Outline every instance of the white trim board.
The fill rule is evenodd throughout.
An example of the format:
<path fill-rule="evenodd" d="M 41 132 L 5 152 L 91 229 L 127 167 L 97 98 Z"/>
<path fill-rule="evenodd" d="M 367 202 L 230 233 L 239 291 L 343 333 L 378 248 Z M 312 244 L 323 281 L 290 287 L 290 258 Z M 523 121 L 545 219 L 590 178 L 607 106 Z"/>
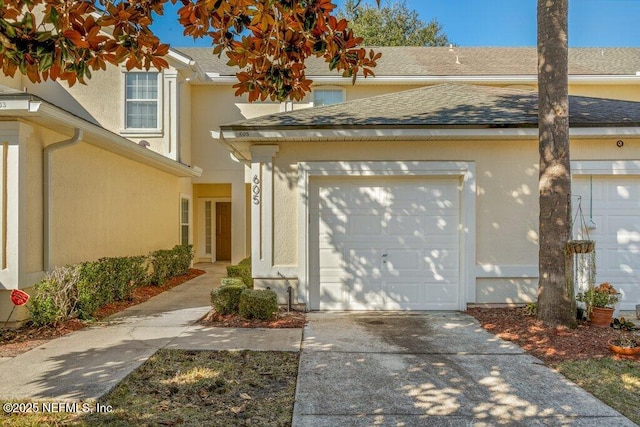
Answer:
<path fill-rule="evenodd" d="M 458 308 L 465 311 L 467 303 L 475 302 L 476 205 L 475 162 L 432 162 L 398 161 L 364 162 L 302 162 L 298 163 L 298 283 L 297 294 L 302 303 L 309 304 L 309 217 L 310 213 L 308 204 L 310 181 L 314 177 L 420 177 L 460 177 L 461 181 L 460 207 L 459 278 L 459 297 Z"/>

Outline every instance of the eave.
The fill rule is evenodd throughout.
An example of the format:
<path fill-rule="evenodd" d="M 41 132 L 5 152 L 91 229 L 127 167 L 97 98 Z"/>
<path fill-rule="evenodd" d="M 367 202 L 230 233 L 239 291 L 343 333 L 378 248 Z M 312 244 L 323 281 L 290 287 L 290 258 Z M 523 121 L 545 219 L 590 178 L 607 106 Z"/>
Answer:
<path fill-rule="evenodd" d="M 84 135 L 82 141 L 141 163 L 178 177 L 199 177 L 203 170 L 196 166 L 189 166 L 175 161 L 139 145 L 130 140 L 126 139 L 99 126 L 86 121 L 64 110 L 40 100 L 24 96 L 23 97 L 2 99 L 4 107 L 0 111 L 0 119 L 19 119 L 49 127 L 66 134 L 72 135 L 74 129 L 81 129 Z"/>
<path fill-rule="evenodd" d="M 250 161 L 249 147 L 252 145 L 271 144 L 282 142 L 348 142 L 371 141 L 421 141 L 444 140 L 538 140 L 538 127 L 527 126 L 518 127 L 449 127 L 425 127 L 403 128 L 377 127 L 332 128 L 295 128 L 234 129 L 230 127 L 222 127 L 220 135 L 221 141 L 238 159 Z M 598 126 L 600 127 L 575 127 L 570 129 L 570 138 L 585 139 L 635 137 L 640 137 L 640 126 L 620 127 Z"/>

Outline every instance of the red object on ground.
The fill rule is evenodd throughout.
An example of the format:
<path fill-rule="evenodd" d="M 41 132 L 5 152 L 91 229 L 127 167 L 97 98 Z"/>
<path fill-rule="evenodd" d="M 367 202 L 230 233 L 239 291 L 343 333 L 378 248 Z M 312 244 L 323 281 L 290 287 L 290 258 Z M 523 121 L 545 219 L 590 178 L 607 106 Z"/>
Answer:
<path fill-rule="evenodd" d="M 27 303 L 30 297 L 27 293 L 21 290 L 14 289 L 11 293 L 11 297 L 10 295 L 11 300 L 15 306 L 19 306 L 23 305 Z"/>

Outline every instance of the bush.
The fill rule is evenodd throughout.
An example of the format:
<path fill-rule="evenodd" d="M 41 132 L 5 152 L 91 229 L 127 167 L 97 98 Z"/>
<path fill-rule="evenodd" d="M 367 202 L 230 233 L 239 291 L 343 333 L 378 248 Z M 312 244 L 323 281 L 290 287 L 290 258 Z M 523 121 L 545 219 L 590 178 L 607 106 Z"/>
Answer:
<path fill-rule="evenodd" d="M 192 246 L 178 246 L 170 250 L 162 250 L 151 253 L 148 257 L 142 256 L 102 258 L 97 261 L 80 263 L 74 266 L 59 267 L 48 273 L 42 281 L 35 285 L 28 307 L 33 323 L 37 325 L 54 325 L 59 322 L 74 317 L 88 318 L 101 307 L 114 301 L 131 299 L 134 290 L 152 280 L 157 284 L 162 284 L 168 278 L 181 275 L 188 272 L 193 256 Z M 153 275 L 149 277 L 147 273 L 150 263 L 153 268 Z"/>
<path fill-rule="evenodd" d="M 77 286 L 80 276 L 80 269 L 76 266 L 67 266 L 58 268 L 46 274 L 44 278 L 34 286 L 34 291 L 27 306 L 30 313 L 32 322 L 37 326 L 48 325 L 54 325 L 76 315 L 77 293 Z"/>
<path fill-rule="evenodd" d="M 227 276 L 231 278 L 238 278 L 242 279 L 248 289 L 253 289 L 253 282 L 251 266 L 251 257 L 243 259 L 238 265 L 233 265 L 227 266 Z"/>
<path fill-rule="evenodd" d="M 192 245 L 176 245 L 172 250 L 160 250 L 152 252 L 149 256 L 149 260 L 152 271 L 150 279 L 151 284 L 162 285 L 168 278 L 181 275 L 188 273 L 194 254 Z"/>
<path fill-rule="evenodd" d="M 215 311 L 223 315 L 238 313 L 239 310 L 240 296 L 243 291 L 247 290 L 244 283 L 232 283 L 230 284 L 224 285 L 216 289 L 211 292 L 211 302 Z"/>
<path fill-rule="evenodd" d="M 249 319 L 254 319 L 267 320 L 272 318 L 278 310 L 277 297 L 276 293 L 271 290 L 254 290 L 246 289 L 240 294 L 239 311 L 239 315 L 244 318 Z"/>
<path fill-rule="evenodd" d="M 221 284 L 222 286 L 233 285 L 241 285 L 246 288 L 246 287 L 242 279 L 236 277 L 232 278 L 227 277 L 221 279 Z"/>
<path fill-rule="evenodd" d="M 99 308 L 114 301 L 130 300 L 134 290 L 147 283 L 146 260 L 144 256 L 129 257 L 103 258 L 95 262 L 80 263 L 80 279 L 78 283 L 78 313 L 81 318 L 88 318 Z"/>

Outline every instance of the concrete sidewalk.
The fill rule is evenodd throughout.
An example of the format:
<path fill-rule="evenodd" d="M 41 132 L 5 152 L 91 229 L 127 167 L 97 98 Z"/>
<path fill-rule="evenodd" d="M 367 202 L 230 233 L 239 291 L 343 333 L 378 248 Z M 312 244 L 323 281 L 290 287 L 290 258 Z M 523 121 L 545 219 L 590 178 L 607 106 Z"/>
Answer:
<path fill-rule="evenodd" d="M 99 399 L 158 350 L 162 348 L 193 350 L 267 350 L 300 351 L 301 329 L 279 330 L 220 328 L 208 328 L 195 323 L 210 310 L 210 293 L 213 288 L 219 286 L 221 278 L 226 274 L 225 264 L 211 264 L 197 264 L 195 268 L 205 269 L 206 273 L 147 301 L 116 314 L 95 325 L 53 340 L 22 354 L 1 363 L 2 377 L 0 384 L 0 400 L 29 399 L 78 400 Z"/>
<path fill-rule="evenodd" d="M 293 419 L 294 427 L 355 426 L 492 426 L 496 425 L 537 426 L 635 426 L 632 422 L 513 344 L 500 339 L 482 329 L 475 319 L 462 313 L 310 313 L 304 332 Z"/>

